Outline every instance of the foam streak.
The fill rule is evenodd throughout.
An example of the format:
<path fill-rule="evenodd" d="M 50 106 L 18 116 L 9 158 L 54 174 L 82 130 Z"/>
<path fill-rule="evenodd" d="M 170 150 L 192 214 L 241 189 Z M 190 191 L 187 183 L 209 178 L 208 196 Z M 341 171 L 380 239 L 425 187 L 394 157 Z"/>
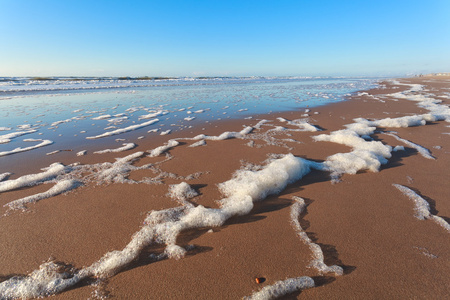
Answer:
<path fill-rule="evenodd" d="M 337 276 L 343 275 L 343 271 L 342 267 L 335 265 L 331 266 L 327 266 L 324 262 L 324 255 L 322 250 L 320 246 L 312 241 L 304 231 L 301 226 L 299 220 L 300 215 L 305 211 L 306 205 L 304 199 L 299 197 L 294 196 L 293 199 L 296 202 L 291 206 L 291 210 L 290 214 L 292 225 L 300 239 L 309 247 L 313 254 L 313 260 L 310 265 L 314 268 L 319 271 L 320 274 L 327 273 L 333 273 Z"/>
<path fill-rule="evenodd" d="M 450 224 L 448 223 L 442 218 L 438 216 L 431 214 L 430 210 L 430 206 L 428 202 L 423 198 L 412 190 L 404 186 L 397 184 L 393 184 L 394 188 L 395 187 L 414 202 L 415 208 L 415 217 L 420 220 L 432 219 L 432 220 L 449 232 L 450 232 Z"/>

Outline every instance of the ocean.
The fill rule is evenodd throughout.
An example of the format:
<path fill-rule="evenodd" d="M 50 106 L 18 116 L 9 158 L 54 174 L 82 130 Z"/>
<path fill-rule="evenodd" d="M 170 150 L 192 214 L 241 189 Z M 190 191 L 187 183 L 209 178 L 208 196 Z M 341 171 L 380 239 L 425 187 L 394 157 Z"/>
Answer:
<path fill-rule="evenodd" d="M 300 77 L 193 78 L 159 79 L 101 78 L 75 78 L 53 77 L 51 78 L 0 78 L 0 152 L 8 152 L 18 147 L 36 149 L 38 145 L 85 143 L 89 146 L 89 138 L 101 136 L 119 138 L 126 138 L 128 132 L 145 135 L 166 134 L 219 120 L 246 118 L 251 118 L 256 115 L 315 107 L 341 101 L 354 92 L 376 86 L 376 78 L 312 78 Z M 118 134 L 107 134 L 114 131 Z"/>

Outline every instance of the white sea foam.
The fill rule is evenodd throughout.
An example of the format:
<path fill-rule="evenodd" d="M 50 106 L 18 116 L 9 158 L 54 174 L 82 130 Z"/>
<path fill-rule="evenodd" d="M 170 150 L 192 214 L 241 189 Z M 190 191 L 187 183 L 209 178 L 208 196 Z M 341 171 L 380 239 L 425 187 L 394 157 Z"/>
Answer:
<path fill-rule="evenodd" d="M 56 150 L 51 152 L 46 153 L 46 155 L 51 155 L 56 154 L 62 151 L 60 150 Z"/>
<path fill-rule="evenodd" d="M 68 173 L 71 169 L 71 167 L 62 165 L 61 163 L 52 163 L 49 167 L 42 169 L 44 172 L 22 176 L 16 179 L 4 181 L 0 182 L 0 192 L 4 192 L 28 186 L 32 186 L 42 182 L 50 180 L 61 174 Z"/>
<path fill-rule="evenodd" d="M 184 182 L 183 182 L 179 184 L 170 185 L 169 188 L 169 196 L 181 204 L 184 205 L 192 206 L 193 205 L 186 200 L 196 197 L 198 194 L 188 183 Z"/>
<path fill-rule="evenodd" d="M 425 158 L 434 160 L 435 158 L 432 156 L 430 151 L 424 147 L 420 145 L 414 143 L 408 140 L 401 138 L 394 134 L 390 133 L 384 133 L 387 135 L 391 136 L 409 146 L 417 150 L 419 154 L 423 156 Z"/>
<path fill-rule="evenodd" d="M 263 125 L 271 121 L 264 119 L 263 119 L 261 120 L 257 123 L 257 124 L 252 127 L 255 129 L 260 129 L 262 126 Z"/>
<path fill-rule="evenodd" d="M 132 239 L 123 250 L 110 251 L 91 265 L 80 270 L 61 273 L 55 271 L 56 264 L 52 262 L 41 265 L 39 269 L 24 277 L 15 277 L 0 283 L 0 294 L 5 298 L 27 298 L 52 295 L 74 285 L 82 279 L 93 276 L 101 278 L 111 276 L 136 259 L 143 249 L 154 243 L 167 245 L 165 253 L 169 258 L 182 258 L 185 254 L 185 250 L 176 245 L 176 239 L 180 232 L 184 230 L 203 227 L 214 227 L 221 226 L 229 217 L 248 213 L 253 206 L 252 201 L 260 200 L 267 195 L 278 193 L 288 184 L 300 179 L 304 175 L 308 173 L 313 163 L 289 154 L 279 159 L 274 160 L 259 171 L 237 171 L 234 178 L 222 184 L 221 189 L 227 198 L 221 200 L 219 209 L 207 208 L 201 205 L 194 207 L 185 205 L 178 207 L 157 211 L 151 211 L 146 218 L 143 227 L 133 235 Z M 314 283 L 311 278 L 303 277 L 289 280 L 275 284 L 273 288 L 265 290 L 268 295 L 280 295 L 294 291 L 300 288 L 312 287 Z M 117 160 L 115 164 L 130 162 L 143 154 L 139 152 Z"/>
<path fill-rule="evenodd" d="M 139 118 L 139 120 L 144 119 L 149 119 L 154 118 L 161 115 L 165 114 L 168 112 L 161 110 L 157 111 L 155 111 L 145 115 L 141 115 Z"/>
<path fill-rule="evenodd" d="M 404 186 L 397 184 L 393 184 L 394 188 L 395 187 L 414 202 L 415 208 L 414 207 L 415 213 L 415 217 L 420 220 L 432 219 L 432 220 L 449 232 L 450 232 L 450 224 L 448 223 L 442 218 L 438 216 L 431 214 L 430 210 L 430 206 L 428 202 L 422 197 L 412 190 Z"/>
<path fill-rule="evenodd" d="M 94 120 L 101 120 L 108 119 L 112 117 L 110 114 L 104 114 L 106 115 L 101 115 L 90 119 Z"/>
<path fill-rule="evenodd" d="M 390 128 L 388 127 L 395 128 L 399 128 L 403 127 L 404 128 L 414 126 L 421 126 L 425 125 L 427 121 L 431 122 L 436 120 L 436 118 L 429 114 L 424 114 L 420 115 L 405 116 L 396 118 L 388 118 L 377 120 L 371 121 L 361 118 L 355 119 L 356 122 L 366 124 L 370 126 L 381 127 Z"/>
<path fill-rule="evenodd" d="M 118 148 L 112 149 L 107 149 L 93 152 L 96 154 L 113 153 L 121 152 L 124 151 L 132 149 L 136 147 L 137 145 L 133 143 L 122 143 L 123 146 Z"/>
<path fill-rule="evenodd" d="M 313 132 L 320 131 L 316 126 L 310 124 L 305 120 L 299 119 L 297 120 L 289 121 L 288 124 L 291 125 L 299 127 L 300 130 L 305 131 Z"/>
<path fill-rule="evenodd" d="M 202 146 L 206 145 L 206 141 L 205 140 L 201 140 L 199 141 L 194 143 L 189 146 L 190 147 L 195 147 Z"/>
<path fill-rule="evenodd" d="M 271 194 L 276 194 L 280 192 L 289 184 L 298 180 L 311 171 L 311 167 L 317 167 L 316 163 L 295 157 L 291 153 L 282 158 L 273 161 L 260 171 L 255 172 L 247 170 L 240 170 L 236 171 L 232 179 L 218 185 L 220 190 L 227 198 L 221 200 L 221 205 L 226 213 L 232 215 L 246 215 L 253 207 L 253 202 L 264 198 Z"/>
<path fill-rule="evenodd" d="M 417 102 L 417 105 L 429 111 L 429 115 L 435 119 L 432 121 L 439 120 L 443 120 L 450 121 L 450 107 L 446 105 L 442 104 L 442 100 L 429 97 L 430 93 L 425 95 L 418 92 L 423 92 L 423 86 L 416 84 L 401 84 L 403 85 L 407 85 L 411 87 L 409 90 L 402 92 L 391 94 L 387 96 L 393 97 L 399 99 L 404 99 Z"/>
<path fill-rule="evenodd" d="M 213 141 L 224 140 L 234 138 L 243 138 L 248 134 L 253 131 L 254 127 L 248 126 L 239 132 L 224 132 L 218 136 L 209 136 L 202 134 L 191 139 L 196 140 L 203 140 L 201 139 L 208 140 L 215 140 Z"/>
<path fill-rule="evenodd" d="M 106 163 L 100 164 L 95 168 L 98 168 L 97 180 L 102 183 L 119 182 L 124 182 L 126 177 L 130 171 L 136 169 L 140 168 L 133 167 L 130 163 L 144 155 L 144 152 L 136 152 L 122 158 L 116 158 L 116 161 L 113 163 Z"/>
<path fill-rule="evenodd" d="M 164 136 L 162 135 L 167 135 L 171 133 L 172 130 L 169 129 L 169 130 L 164 131 L 159 134 L 161 135 Z"/>
<path fill-rule="evenodd" d="M 74 118 L 69 119 L 56 121 L 52 123 L 51 124 L 52 127 L 57 126 L 61 124 L 70 122 L 74 120 Z"/>
<path fill-rule="evenodd" d="M 48 262 L 41 265 L 38 270 L 34 271 L 27 276 L 16 276 L 6 281 L 0 282 L 0 296 L 5 300 L 22 298 L 21 299 L 44 297 L 56 294 L 74 285 L 87 276 L 88 275 L 76 274 L 72 277 L 69 271 L 61 271 L 64 267 L 54 262 Z"/>
<path fill-rule="evenodd" d="M 13 174 L 9 172 L 4 172 L 6 173 L 1 173 L 0 176 L 0 182 L 6 179 L 11 175 Z"/>
<path fill-rule="evenodd" d="M 309 247 L 312 252 L 313 259 L 310 265 L 312 267 L 319 271 L 320 274 L 327 273 L 333 273 L 337 276 L 343 275 L 343 271 L 342 267 L 335 265 L 331 266 L 327 266 L 324 261 L 324 255 L 322 250 L 320 246 L 312 241 L 304 231 L 301 226 L 299 221 L 299 217 L 306 208 L 306 204 L 303 198 L 294 196 L 293 199 L 295 201 L 292 205 L 290 214 L 292 226 L 293 226 L 297 234 L 304 243 Z"/>
<path fill-rule="evenodd" d="M 130 126 L 112 131 L 106 132 L 102 134 L 96 136 L 86 137 L 86 139 L 96 139 L 120 134 L 138 129 L 151 125 L 158 122 L 160 120 L 158 119 L 155 119 L 142 123 Z"/>
<path fill-rule="evenodd" d="M 83 156 L 87 154 L 87 150 L 83 150 L 78 152 L 75 154 L 78 156 Z"/>
<path fill-rule="evenodd" d="M 391 157 L 391 147 L 375 141 L 365 141 L 364 138 L 369 139 L 377 127 L 402 127 L 419 126 L 424 125 L 429 122 L 446 119 L 450 116 L 448 107 L 440 104 L 434 99 L 412 94 L 422 90 L 421 85 L 411 85 L 411 89 L 402 93 L 397 93 L 389 96 L 416 101 L 420 101 L 419 105 L 429 110 L 430 114 L 407 116 L 396 118 L 388 118 L 370 121 L 362 118 L 355 119 L 355 123 L 346 125 L 347 129 L 343 130 L 335 131 L 328 135 L 323 134 L 318 136 L 312 137 L 317 141 L 329 141 L 353 147 L 353 151 L 349 153 L 340 153 L 330 156 L 324 164 L 332 173 L 332 176 L 336 178 L 341 174 L 345 173 L 354 174 L 361 170 L 367 169 L 373 171 L 377 171 L 381 164 L 387 163 L 387 159 Z M 388 134 L 408 145 L 414 148 L 423 156 L 429 159 L 435 159 L 431 155 L 428 149 L 392 134 Z"/>
<path fill-rule="evenodd" d="M 9 131 L 13 129 L 10 127 L 0 127 L 0 131 Z"/>
<path fill-rule="evenodd" d="M 33 126 L 29 124 L 23 124 L 21 125 L 17 125 L 18 128 L 24 130 L 29 129 Z"/>
<path fill-rule="evenodd" d="M 382 164 L 387 164 L 387 159 L 391 157 L 391 149 L 393 148 L 378 141 L 365 141 L 359 134 L 369 135 L 376 129 L 363 124 L 357 125 L 347 125 L 348 129 L 334 131 L 329 134 L 323 134 L 313 137 L 314 140 L 319 141 L 328 141 L 348 146 L 353 148 L 353 151 L 346 153 L 339 153 L 329 156 L 324 163 L 325 168 L 331 172 L 333 177 L 337 179 L 340 174 L 355 174 L 359 171 L 365 170 L 369 170 L 373 172 L 377 172 Z"/>
<path fill-rule="evenodd" d="M 175 140 L 169 140 L 165 145 L 161 146 L 158 147 L 152 150 L 149 150 L 150 154 L 149 156 L 151 157 L 155 157 L 160 155 L 165 152 L 171 148 L 175 147 L 175 146 L 179 145 L 179 142 Z"/>
<path fill-rule="evenodd" d="M 13 139 L 20 136 L 37 132 L 37 130 L 29 130 L 25 131 L 13 132 L 8 134 L 0 135 L 0 144 L 7 143 L 8 143 Z"/>
<path fill-rule="evenodd" d="M 128 121 L 128 117 L 126 116 L 123 116 L 119 117 L 113 118 L 106 120 L 111 124 L 118 125 L 126 121 L 127 119 Z M 112 127 L 111 125 L 110 127 Z"/>
<path fill-rule="evenodd" d="M 294 130 L 290 129 L 292 131 L 306 131 L 313 132 L 320 131 L 320 129 L 313 125 L 309 123 L 308 123 L 307 119 L 303 119 L 289 120 L 286 119 L 281 117 L 276 118 L 279 122 L 286 123 L 289 125 L 293 126 L 298 127 L 298 130 Z"/>
<path fill-rule="evenodd" d="M 29 142 L 40 142 L 40 143 L 34 146 L 26 147 L 25 148 L 19 147 L 9 151 L 6 151 L 0 152 L 0 157 L 3 156 L 14 154 L 18 153 L 32 150 L 49 145 L 53 144 L 53 141 L 49 140 L 35 139 L 24 139 L 24 141 Z"/>
<path fill-rule="evenodd" d="M 59 181 L 51 188 L 46 192 L 40 193 L 9 202 L 7 204 L 3 205 L 11 210 L 25 209 L 25 205 L 30 203 L 34 203 L 44 199 L 46 199 L 60 194 L 71 190 L 81 185 L 80 181 L 72 179 L 63 180 Z"/>
<path fill-rule="evenodd" d="M 304 277 L 291 278 L 284 280 L 278 281 L 271 285 L 266 286 L 259 291 L 254 293 L 250 296 L 243 299 L 250 300 L 266 300 L 275 299 L 291 293 L 314 287 L 315 285 L 314 281 L 311 277 L 303 276 Z"/>

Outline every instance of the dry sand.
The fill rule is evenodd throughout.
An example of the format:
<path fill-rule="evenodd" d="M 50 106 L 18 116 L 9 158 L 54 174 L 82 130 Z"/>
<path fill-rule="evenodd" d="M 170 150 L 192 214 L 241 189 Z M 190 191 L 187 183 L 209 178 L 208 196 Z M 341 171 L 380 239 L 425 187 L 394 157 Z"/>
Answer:
<path fill-rule="evenodd" d="M 120 299 L 239 299 L 277 281 L 292 277 L 312 276 L 317 287 L 291 294 L 286 298 L 311 299 L 445 299 L 450 293 L 448 272 L 450 268 L 449 233 L 430 220 L 422 221 L 415 218 L 413 202 L 391 185 L 395 183 L 410 187 L 426 198 L 431 205 L 433 214 L 443 217 L 450 217 L 449 185 L 450 151 L 449 123 L 440 120 L 424 126 L 394 129 L 399 136 L 419 144 L 431 150 L 435 160 L 426 159 L 405 144 L 405 151 L 398 151 L 378 173 L 366 172 L 343 176 L 340 183 L 332 184 L 328 172 L 313 171 L 301 180 L 287 187 L 281 194 L 257 203 L 249 215 L 230 219 L 221 227 L 186 231 L 176 240 L 179 246 L 196 245 L 183 259 L 152 260 L 148 255 L 164 251 L 162 246 L 150 246 L 137 260 L 114 276 L 93 287 L 93 278 L 57 295 L 55 299 L 95 299 L 94 294 Z M 38 268 L 41 263 L 51 258 L 79 268 L 90 265 L 109 251 L 123 249 L 142 224 L 147 212 L 180 205 L 166 196 L 168 186 L 184 180 L 167 178 L 160 185 L 131 184 L 91 185 L 29 205 L 27 212 L 16 212 L 0 219 L 0 282 L 14 275 L 25 275 Z M 187 182 L 201 194 L 192 201 L 207 207 L 218 207 L 215 201 L 222 198 L 216 185 L 229 179 L 245 163 L 263 165 L 270 153 L 289 154 L 321 162 L 334 153 L 351 151 L 349 147 L 327 142 L 314 142 L 311 137 L 318 132 L 291 132 L 292 136 L 277 135 L 277 139 L 292 138 L 302 143 L 285 142 L 291 148 L 269 145 L 258 139 L 251 148 L 247 139 L 233 139 L 222 141 L 207 141 L 207 146 L 189 148 L 187 143 L 169 151 L 173 158 L 158 166 L 164 171 L 183 176 L 203 171 L 198 178 Z M 243 125 L 255 125 L 258 119 L 268 119 L 279 125 L 276 118 L 297 119 L 303 114 L 302 110 L 287 113 L 259 116 L 249 120 L 238 120 L 215 123 L 204 131 L 178 132 L 158 140 L 140 140 L 138 148 L 121 153 L 76 157 L 75 153 L 65 152 L 26 162 L 11 169 L 17 158 L 1 158 L 2 171 L 13 171 L 12 179 L 24 174 L 33 173 L 55 161 L 67 164 L 79 161 L 84 164 L 102 161 L 113 161 L 115 157 L 155 148 L 170 138 L 192 136 L 201 133 L 216 135 L 226 131 L 240 131 Z M 355 117 L 374 118 L 396 117 L 427 112 L 408 100 L 377 99 L 372 97 L 354 95 L 347 101 L 311 109 L 310 122 L 324 129 L 323 133 L 341 129 Z M 312 251 L 297 236 L 290 222 L 290 211 L 293 195 L 306 199 L 307 211 L 300 217 L 300 223 L 310 238 L 322 247 L 327 265 L 337 264 L 344 268 L 344 276 L 322 275 L 309 266 Z M 424 77 L 400 80 L 405 83 L 420 83 L 437 96 L 446 96 L 450 91 L 450 77 Z M 0 194 L 0 204 L 47 190 L 50 186 L 43 185 Z M 375 96 L 407 90 L 408 86 L 395 86 L 385 81 L 379 88 L 366 92 Z M 377 133 L 374 138 L 392 146 L 404 144 L 387 135 Z M 130 180 L 154 175 L 145 170 L 130 173 Z M 165 156 L 153 158 L 142 158 L 135 165 L 164 161 Z M 265 281 L 259 285 L 255 281 L 255 277 L 264 277 Z M 448 105 L 450 99 L 441 98 Z"/>

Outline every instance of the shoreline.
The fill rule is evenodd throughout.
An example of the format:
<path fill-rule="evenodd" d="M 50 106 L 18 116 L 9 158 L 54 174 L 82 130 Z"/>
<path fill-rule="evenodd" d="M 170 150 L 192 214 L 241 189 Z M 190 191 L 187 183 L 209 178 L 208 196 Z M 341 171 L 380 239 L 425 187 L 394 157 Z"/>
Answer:
<path fill-rule="evenodd" d="M 435 121 L 423 126 L 394 129 L 400 137 L 413 141 L 432 151 L 435 160 L 425 159 L 414 149 L 380 132 L 375 132 L 371 137 L 392 146 L 403 145 L 407 150 L 394 152 L 388 162 L 378 173 L 363 171 L 355 175 L 343 174 L 339 183 L 331 185 L 328 172 L 313 171 L 278 194 L 256 203 L 249 215 L 231 217 L 223 226 L 200 229 L 183 232 L 177 239 L 177 244 L 183 247 L 195 245 L 183 259 L 154 260 L 148 255 L 162 252 L 164 247 L 156 245 L 147 249 L 129 266 L 96 287 L 90 286 L 93 278 L 55 296 L 61 299 L 89 298 L 92 293 L 108 293 L 117 298 L 141 298 L 149 294 L 157 298 L 223 298 L 225 294 L 232 299 L 247 296 L 265 286 L 290 277 L 311 276 L 318 286 L 293 295 L 298 297 L 342 299 L 349 296 L 358 299 L 427 297 L 432 292 L 436 299 L 449 294 L 445 276 L 449 261 L 447 233 L 432 222 L 415 220 L 412 201 L 393 188 L 393 183 L 409 186 L 428 199 L 436 216 L 450 216 L 450 204 L 446 198 L 450 192 L 443 179 L 448 175 L 450 144 L 445 134 L 446 121 Z M 334 143 L 313 141 L 312 136 L 342 129 L 358 117 L 377 119 L 427 113 L 410 100 L 380 98 L 380 95 L 391 94 L 408 90 L 408 85 L 367 90 L 368 95 L 354 95 L 346 101 L 309 109 L 310 124 L 320 126 L 321 132 L 298 131 L 274 136 L 296 140 L 270 145 L 261 137 L 255 137 L 253 146 L 245 139 L 232 139 L 221 141 L 206 141 L 206 146 L 191 148 L 184 144 L 169 150 L 172 159 L 165 161 L 164 155 L 152 158 L 141 158 L 135 165 L 155 164 L 168 175 L 161 175 L 164 184 L 113 184 L 96 186 L 95 182 L 76 190 L 28 205 L 30 213 L 15 212 L 0 219 L 3 257 L 0 262 L 1 281 L 13 274 L 28 274 L 51 256 L 77 268 L 90 265 L 109 251 L 122 249 L 142 224 L 147 211 L 175 207 L 180 204 L 167 198 L 167 186 L 185 180 L 201 194 L 192 203 L 217 208 L 216 200 L 223 198 L 215 185 L 229 180 L 234 172 L 242 167 L 244 159 L 250 169 L 262 166 L 270 153 L 293 155 L 314 161 L 325 161 L 331 154 L 351 152 L 351 147 Z M 26 174 L 35 173 L 52 162 L 60 161 L 65 165 L 79 161 L 83 164 L 110 161 L 140 151 L 150 150 L 170 139 L 186 136 L 186 130 L 155 138 L 139 140 L 139 147 L 124 152 L 76 157 L 73 152 L 63 152 L 40 159 L 34 166 L 27 164 L 16 169 L 10 179 Z M 340 265 L 344 271 L 344 276 L 321 275 L 309 266 L 311 257 L 310 249 L 297 236 L 289 220 L 293 196 L 304 198 L 308 209 L 299 219 L 300 225 L 309 237 L 323 249 L 325 265 Z M 215 137 L 226 131 L 241 131 L 244 125 L 253 127 L 261 119 L 269 119 L 278 126 L 284 125 L 275 118 L 299 119 L 305 110 L 256 116 L 252 119 L 215 122 L 205 132 Z M 422 77 L 398 79 L 402 82 L 423 83 L 431 92 L 449 96 L 443 88 L 450 88 L 449 78 Z M 48 189 L 48 184 L 1 193 L 1 204 Z M 149 175 L 147 170 L 136 170 L 128 176 L 133 181 Z M 254 282 L 255 277 L 264 277 L 266 281 L 259 285 Z M 13 154 L 7 162 L 12 165 L 18 163 Z M 188 175 L 203 171 L 198 177 L 187 180 Z M 204 132 L 198 127 L 189 137 Z M 450 99 L 441 98 L 447 106 Z"/>
<path fill-rule="evenodd" d="M 26 170 L 19 167 L 19 163 L 25 159 L 33 161 L 37 160 L 42 161 L 41 168 L 46 167 L 55 161 L 60 161 L 66 164 L 74 163 L 79 159 L 75 155 L 78 151 L 87 150 L 91 154 L 96 151 L 103 150 L 109 148 L 111 149 L 120 147 L 122 143 L 114 140 L 119 139 L 123 139 L 123 143 L 133 143 L 137 144 L 138 148 L 142 146 L 141 152 L 151 149 L 164 143 L 171 139 L 180 139 L 192 137 L 206 132 L 209 135 L 219 135 L 225 131 L 239 131 L 242 127 L 255 125 L 259 120 L 288 116 L 294 118 L 301 117 L 297 114 L 303 114 L 305 109 L 310 109 L 307 104 L 298 103 L 296 107 L 289 110 L 259 114 L 246 114 L 239 116 L 235 115 L 227 118 L 206 121 L 201 119 L 196 119 L 187 123 L 193 128 L 183 128 L 180 130 L 173 130 L 168 136 L 160 135 L 160 132 L 154 133 L 147 133 L 148 128 L 146 127 L 121 134 L 99 139 L 88 139 L 88 140 L 66 137 L 63 145 L 59 142 L 33 150 L 7 156 L 2 162 L 4 169 L 13 171 L 18 174 L 25 174 Z M 344 97 L 344 100 L 320 105 L 311 108 L 315 111 L 320 108 L 324 107 L 333 106 L 340 103 L 349 101 L 348 97 Z M 87 160 L 90 163 L 102 161 L 102 157 L 94 155 Z M 55 155 L 45 155 L 55 150 L 60 152 Z M 164 125 L 163 129 L 174 129 L 174 127 L 168 125 Z M 89 142 L 89 145 L 79 145 L 84 141 Z M 111 155 L 108 160 L 115 159 Z M 84 163 L 86 157 L 81 157 Z M 145 138 L 139 141 L 139 137 Z M 354 95 L 359 92 L 353 92 Z M 329 78 L 322 78 L 326 80 Z"/>

